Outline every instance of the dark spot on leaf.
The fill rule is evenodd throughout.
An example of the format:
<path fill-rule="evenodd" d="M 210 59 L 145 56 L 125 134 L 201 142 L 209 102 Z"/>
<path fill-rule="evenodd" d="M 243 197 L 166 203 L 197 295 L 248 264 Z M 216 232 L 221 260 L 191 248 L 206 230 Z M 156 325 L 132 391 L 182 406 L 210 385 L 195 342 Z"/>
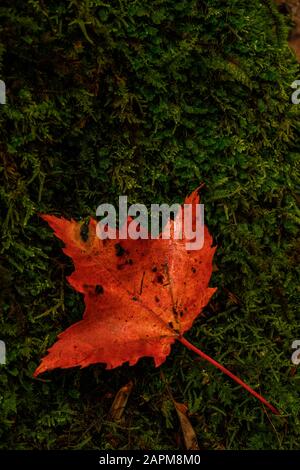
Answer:
<path fill-rule="evenodd" d="M 158 303 L 160 300 L 158 296 L 155 296 L 155 301 Z"/>
<path fill-rule="evenodd" d="M 156 280 L 159 284 L 163 284 L 164 280 L 164 278 L 162 274 L 157 274 L 156 279 Z"/>
<path fill-rule="evenodd" d="M 133 301 L 137 301 L 139 299 L 135 296 L 133 297 L 132 298 Z"/>
<path fill-rule="evenodd" d="M 105 293 L 104 292 L 103 286 L 101 285 L 96 285 L 95 289 L 95 293 L 100 295 L 101 294 Z"/>
<path fill-rule="evenodd" d="M 130 259 L 126 262 L 128 263 L 126 264 L 133 265 L 133 260 L 131 259 Z"/>
<path fill-rule="evenodd" d="M 171 322 L 169 322 L 168 325 L 170 328 L 174 328 L 173 323 Z"/>
<path fill-rule="evenodd" d="M 80 236 L 82 240 L 82 241 L 87 242 L 89 237 L 89 230 L 88 223 L 83 223 L 81 227 L 80 228 Z"/>
<path fill-rule="evenodd" d="M 193 266 L 192 268 L 192 272 L 195 273 L 196 273 L 196 270 Z"/>
<path fill-rule="evenodd" d="M 116 243 L 115 246 L 116 252 L 116 256 L 118 256 L 119 257 L 124 255 L 125 251 L 125 249 L 118 243 Z"/>
<path fill-rule="evenodd" d="M 155 266 L 153 267 L 152 268 L 152 272 L 157 272 L 157 267 Z"/>

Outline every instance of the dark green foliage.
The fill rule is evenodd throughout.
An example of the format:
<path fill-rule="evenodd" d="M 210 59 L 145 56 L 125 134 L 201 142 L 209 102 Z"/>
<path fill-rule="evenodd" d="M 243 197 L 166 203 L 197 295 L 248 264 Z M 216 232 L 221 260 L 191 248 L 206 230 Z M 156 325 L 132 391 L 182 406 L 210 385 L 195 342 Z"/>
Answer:
<path fill-rule="evenodd" d="M 296 200 L 299 181 L 299 107 L 291 105 L 291 83 L 299 77 L 299 68 L 286 42 L 287 27 L 271 1 L 255 0 L 151 0 L 109 0 L 50 0 L 2 0 L 0 10 L 0 76 L 7 84 L 7 105 L 0 106 L 1 168 L 0 210 L 2 230 L 0 340 L 7 342 L 7 366 L 0 366 L 0 449 L 49 448 L 112 448 L 177 449 L 179 424 L 168 393 L 166 381 L 176 400 L 188 404 L 201 447 L 211 449 L 300 449 L 299 372 L 291 365 L 292 341 L 300 338 L 299 315 L 299 246 L 296 239 L 300 215 Z M 58 333 L 82 317 L 84 299 L 67 285 L 66 276 L 72 272 L 72 262 L 61 253 L 61 245 L 37 213 L 52 213 L 84 220 L 103 202 L 116 202 L 119 195 L 127 195 L 130 202 L 179 202 L 203 180 L 207 186 L 202 192 L 206 210 L 206 221 L 218 245 L 215 271 L 211 285 L 219 287 L 216 295 L 187 337 L 262 393 L 282 410 L 282 417 L 266 416 L 259 402 L 211 366 L 177 344 L 161 370 L 154 368 L 152 360 L 142 359 L 136 367 L 105 371 L 101 364 L 82 370 L 53 371 L 43 380 L 33 380 L 32 373 Z M 110 423 L 107 416 L 115 392 L 131 378 L 136 383 L 121 426 Z"/>

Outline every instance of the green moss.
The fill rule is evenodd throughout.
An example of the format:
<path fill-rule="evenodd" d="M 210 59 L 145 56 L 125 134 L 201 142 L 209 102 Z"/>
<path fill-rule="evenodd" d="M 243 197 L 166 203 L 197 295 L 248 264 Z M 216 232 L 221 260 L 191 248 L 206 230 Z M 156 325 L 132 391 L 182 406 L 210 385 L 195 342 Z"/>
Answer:
<path fill-rule="evenodd" d="M 2 231 L 0 339 L 7 343 L 7 366 L 0 365 L 0 449 L 16 448 L 63 449 L 114 448 L 175 449 L 178 445 L 178 423 L 163 379 L 151 360 L 143 359 L 135 366 L 106 371 L 101 364 L 82 370 L 53 371 L 43 380 L 34 380 L 31 374 L 59 332 L 81 318 L 84 309 L 82 297 L 71 289 L 65 278 L 73 269 L 71 261 L 61 253 L 61 244 L 38 216 L 38 212 L 58 214 L 79 219 L 93 215 L 101 202 L 116 202 L 119 194 L 126 194 L 131 202 L 179 202 L 203 180 L 206 184 L 203 194 L 207 223 L 218 246 L 215 260 L 218 267 L 210 284 L 219 290 L 187 336 L 192 341 L 244 379 L 283 410 L 283 417 L 266 416 L 257 401 L 212 367 L 198 360 L 178 343 L 161 369 L 177 401 L 188 403 L 201 448 L 213 449 L 299 449 L 299 371 L 295 372 L 290 359 L 292 341 L 299 338 L 299 246 L 296 239 L 300 217 L 297 201 L 299 184 L 299 107 L 291 105 L 291 83 L 299 77 L 299 68 L 287 44 L 287 27 L 271 1 L 253 0 L 190 0 L 116 1 L 14 1 L 2 0 L 0 10 L 0 77 L 7 85 L 7 105 L 0 107 L 0 143 L 1 166 L 0 211 Z M 109 422 L 107 415 L 114 393 L 131 378 L 135 384 L 121 427 Z"/>

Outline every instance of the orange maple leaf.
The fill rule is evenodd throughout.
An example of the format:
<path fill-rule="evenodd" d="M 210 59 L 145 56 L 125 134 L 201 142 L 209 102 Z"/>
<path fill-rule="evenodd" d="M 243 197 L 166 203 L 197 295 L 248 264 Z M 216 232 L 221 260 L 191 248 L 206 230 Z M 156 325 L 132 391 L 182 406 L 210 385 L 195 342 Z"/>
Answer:
<path fill-rule="evenodd" d="M 53 229 L 56 236 L 65 242 L 64 252 L 73 259 L 75 271 L 67 278 L 72 287 L 83 294 L 86 308 L 83 318 L 58 336 L 58 340 L 49 350 L 49 354 L 44 358 L 34 374 L 36 376 L 48 370 L 78 366 L 85 367 L 94 363 L 105 363 L 107 368 L 115 368 L 126 362 L 133 366 L 143 356 L 153 357 L 156 366 L 161 365 L 170 353 L 171 345 L 177 340 L 217 367 L 245 388 L 274 412 L 278 413 L 276 409 L 246 384 L 220 364 L 195 347 L 184 338 L 183 334 L 191 328 L 194 322 L 217 289 L 208 286 L 212 272 L 212 262 L 215 250 L 208 229 L 204 226 L 204 246 L 198 250 L 187 250 L 185 245 L 187 241 L 184 236 L 180 239 L 174 238 L 174 221 L 170 220 L 164 230 L 170 230 L 172 239 L 163 239 L 162 233 L 157 239 L 130 239 L 100 240 L 96 234 L 97 221 L 90 219 L 88 235 L 82 238 L 81 231 L 82 224 L 50 215 L 40 215 Z M 184 202 L 194 207 L 200 202 L 197 189 Z M 176 217 L 184 216 L 182 205 L 182 214 L 177 213 Z"/>

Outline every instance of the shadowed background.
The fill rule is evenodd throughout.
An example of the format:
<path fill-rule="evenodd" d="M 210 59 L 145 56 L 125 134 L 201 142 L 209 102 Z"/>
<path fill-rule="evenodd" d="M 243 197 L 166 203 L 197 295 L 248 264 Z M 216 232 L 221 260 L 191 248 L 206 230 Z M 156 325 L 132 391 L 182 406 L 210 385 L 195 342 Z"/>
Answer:
<path fill-rule="evenodd" d="M 0 10 L 0 77 L 7 86 L 7 104 L 0 106 L 0 145 L 1 167 L 0 210 L 2 236 L 0 279 L 1 284 L 0 339 L 7 343 L 7 364 L 0 367 L 0 448 L 5 449 L 135 449 L 173 449 L 185 447 L 169 390 L 177 402 L 186 403 L 201 449 L 295 449 L 300 447 L 299 403 L 299 372 L 291 361 L 293 339 L 299 339 L 299 244 L 297 240 L 299 217 L 299 107 L 291 105 L 291 83 L 299 77 L 299 67 L 287 41 L 289 19 L 278 11 L 274 2 L 257 0 L 185 0 L 121 1 L 2 0 Z M 62 254 L 60 243 L 37 213 L 49 213 L 86 221 L 102 202 L 117 203 L 119 195 L 127 195 L 130 203 L 179 202 L 203 181 L 206 185 L 202 192 L 207 224 L 218 246 L 212 283 L 219 290 L 187 336 L 191 341 L 234 372 L 284 411 L 282 418 L 265 414 L 259 403 L 213 367 L 196 358 L 178 343 L 161 369 L 155 369 L 151 359 L 142 359 L 136 366 L 107 371 L 100 364 L 83 370 L 53 371 L 41 380 L 32 379 L 32 373 L 58 333 L 81 318 L 84 309 L 82 296 L 72 290 L 65 279 L 73 270 L 71 260 Z M 132 379 L 134 385 L 120 424 L 111 421 L 109 411 L 116 392 Z"/>

